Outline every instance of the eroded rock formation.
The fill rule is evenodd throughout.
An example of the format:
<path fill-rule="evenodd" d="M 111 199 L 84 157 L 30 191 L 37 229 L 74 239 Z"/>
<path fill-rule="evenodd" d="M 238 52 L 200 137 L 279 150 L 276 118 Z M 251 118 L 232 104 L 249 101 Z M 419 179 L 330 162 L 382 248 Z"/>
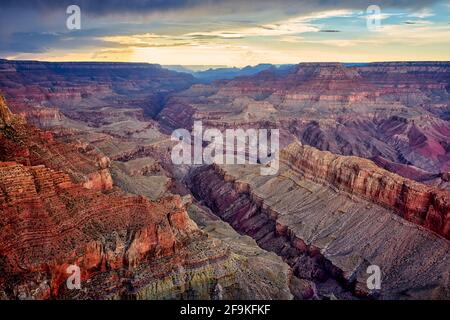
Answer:
<path fill-rule="evenodd" d="M 356 297 L 369 297 L 387 299 L 419 298 L 424 299 L 446 299 L 450 297 L 448 277 L 450 256 L 449 241 L 399 217 L 395 211 L 377 204 L 358 195 L 339 190 L 323 182 L 319 183 L 287 166 L 283 166 L 277 176 L 260 176 L 257 166 L 220 166 L 214 165 L 196 169 L 190 175 L 189 184 L 194 195 L 225 221 L 241 232 L 252 237 L 262 248 L 278 253 L 293 268 L 295 276 L 315 283 L 320 297 L 335 297 L 345 299 Z M 369 275 L 365 272 L 370 265 L 378 265 L 382 273 L 382 290 L 369 290 L 366 283 Z M 332 174 L 332 167 L 328 174 L 341 176 L 344 180 L 353 174 L 345 168 Z M 317 167 L 316 172 L 324 168 Z"/>
<path fill-rule="evenodd" d="M 0 169 L 0 299 L 92 298 L 97 299 L 133 298 L 144 299 L 166 298 L 209 299 L 214 297 L 215 289 L 220 286 L 222 299 L 274 298 L 287 299 L 292 297 L 289 288 L 291 273 L 289 267 L 278 257 L 258 258 L 259 263 L 249 268 L 248 259 L 254 259 L 251 251 L 234 252 L 233 247 L 201 230 L 188 216 L 185 203 L 180 196 L 166 196 L 155 203 L 142 196 L 128 195 L 116 187 L 94 187 L 98 181 L 91 178 L 92 185 L 76 181 L 75 176 L 83 174 L 85 168 L 91 167 L 90 156 L 72 146 L 56 141 L 52 135 L 21 123 L 12 123 L 13 116 L 1 99 L 2 124 L 0 135 L 1 156 Z M 71 265 L 79 266 L 81 273 L 81 290 L 71 290 L 65 283 L 69 276 L 68 269 Z M 106 158 L 94 158 L 101 168 L 108 167 L 109 162 Z M 273 268 L 282 272 L 274 274 L 268 271 Z"/>
<path fill-rule="evenodd" d="M 404 170 L 397 166 L 388 166 L 391 170 L 412 179 L 416 178 L 415 169 L 422 171 L 430 178 L 420 181 L 446 188 L 447 184 L 440 177 L 450 169 L 450 124 L 448 120 L 450 97 L 448 90 L 450 83 L 450 64 L 446 62 L 419 62 L 399 63 L 374 63 L 363 66 L 347 66 L 337 63 L 302 63 L 285 72 L 270 69 L 253 76 L 215 82 L 210 85 L 196 85 L 185 91 L 173 94 L 158 117 L 163 126 L 173 128 L 188 127 L 196 119 L 202 120 L 205 125 L 218 128 L 249 127 L 279 127 L 286 144 L 296 139 L 306 144 L 338 154 L 380 159 L 397 164 L 411 166 L 413 170 Z"/>
<path fill-rule="evenodd" d="M 327 152 L 321 151 L 309 146 L 293 143 L 282 151 L 282 158 L 287 166 L 313 181 L 327 183 L 336 188 L 367 199 L 371 201 L 396 210 L 405 219 L 426 227 L 450 239 L 450 191 L 427 186 L 381 169 L 371 161 L 356 157 L 340 156 Z"/>
<path fill-rule="evenodd" d="M 449 222 L 448 181 L 450 150 L 449 63 L 381 63 L 350 67 L 336 63 L 302 64 L 283 70 L 269 68 L 257 75 L 215 82 L 209 85 L 195 84 L 191 77 L 146 64 L 70 63 L 49 63 L 0 60 L 0 90 L 5 93 L 16 115 L 10 113 L 4 101 L 0 99 L 0 182 L 2 215 L 7 220 L 1 220 L 0 265 L 0 280 L 0 298 L 173 298 L 177 299 L 246 298 L 287 299 L 344 298 L 449 298 Z M 194 169 L 189 166 L 174 166 L 169 155 L 173 144 L 168 133 L 177 128 L 190 129 L 194 120 L 201 120 L 206 128 L 277 128 L 281 129 L 282 165 L 277 176 L 260 176 L 258 166 L 207 166 Z M 66 290 L 66 269 L 69 264 L 82 265 L 82 290 Z M 368 290 L 366 266 L 379 265 L 382 271 L 382 290 Z M 44 130 L 26 125 L 25 121 Z"/>

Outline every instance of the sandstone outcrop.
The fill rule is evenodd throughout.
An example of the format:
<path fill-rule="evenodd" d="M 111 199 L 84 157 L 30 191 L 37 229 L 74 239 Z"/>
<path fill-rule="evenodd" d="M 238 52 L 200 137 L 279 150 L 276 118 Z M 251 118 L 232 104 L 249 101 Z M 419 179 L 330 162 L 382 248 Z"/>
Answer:
<path fill-rule="evenodd" d="M 17 122 L 12 126 L 4 127 L 1 132 L 0 139 L 0 161 L 14 161 L 26 165 L 44 165 L 48 167 L 68 173 L 77 182 L 83 183 L 87 188 L 99 190 L 107 190 L 112 188 L 112 181 L 109 169 L 109 159 L 102 154 L 94 150 L 81 150 L 72 145 L 65 144 L 61 143 L 55 139 L 54 135 L 50 132 L 28 127 L 22 122 Z"/>
<path fill-rule="evenodd" d="M 2 162 L 0 166 L 0 206 L 2 214 L 0 248 L 1 265 L 0 288 L 10 298 L 42 299 L 51 298 L 136 298 L 147 299 L 162 298 L 211 299 L 213 288 L 219 284 L 223 287 L 223 298 L 291 298 L 288 287 L 289 269 L 281 260 L 272 262 L 285 269 L 284 274 L 279 274 L 270 285 L 257 275 L 256 283 L 251 283 L 249 277 L 255 281 L 253 271 L 245 267 L 246 256 L 236 254 L 219 241 L 208 237 L 190 220 L 179 197 L 166 198 L 158 203 L 153 203 L 142 197 L 126 196 L 116 192 L 106 195 L 85 189 L 72 183 L 67 175 L 53 171 L 43 166 L 26 167 L 20 164 Z M 76 265 L 81 269 L 82 291 L 68 291 L 65 282 L 69 275 L 66 269 L 71 265 Z M 249 291 L 252 287 L 260 293 Z M 266 268 L 271 265 L 261 263 Z"/>
<path fill-rule="evenodd" d="M 0 121 L 1 121 L 0 125 L 3 127 L 10 125 L 11 125 L 12 119 L 13 118 L 12 114 L 7 106 L 5 101 L 3 97 L 1 95 L 0 97 Z"/>

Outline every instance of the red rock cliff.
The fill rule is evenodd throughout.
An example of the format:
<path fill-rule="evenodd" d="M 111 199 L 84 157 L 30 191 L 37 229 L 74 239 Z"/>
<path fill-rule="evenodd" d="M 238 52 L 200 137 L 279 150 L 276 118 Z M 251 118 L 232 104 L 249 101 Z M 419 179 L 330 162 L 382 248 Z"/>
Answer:
<path fill-rule="evenodd" d="M 450 192 L 446 190 L 441 190 L 415 182 L 380 168 L 371 161 L 357 157 L 339 156 L 326 151 L 320 151 L 310 146 L 294 143 L 282 151 L 282 160 L 293 169 L 302 173 L 311 180 L 329 184 L 337 188 L 368 199 L 380 204 L 394 209 L 404 218 L 417 224 L 422 225 L 450 239 Z"/>

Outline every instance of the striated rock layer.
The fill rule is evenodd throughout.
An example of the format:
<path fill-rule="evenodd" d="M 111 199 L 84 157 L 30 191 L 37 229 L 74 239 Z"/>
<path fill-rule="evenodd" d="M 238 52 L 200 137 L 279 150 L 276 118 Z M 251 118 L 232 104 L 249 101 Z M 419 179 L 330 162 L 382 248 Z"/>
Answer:
<path fill-rule="evenodd" d="M 290 299 L 292 295 L 289 288 L 292 275 L 290 269 L 279 257 L 270 256 L 259 258 L 259 263 L 249 267 L 249 260 L 254 261 L 252 251 L 234 250 L 232 246 L 202 230 L 189 218 L 184 201 L 178 196 L 165 196 L 155 203 L 144 197 L 128 195 L 116 187 L 100 188 L 92 187 L 99 181 L 90 179 L 91 185 L 75 180 L 74 175 L 82 175 L 83 169 L 90 166 L 90 155 L 82 156 L 83 152 L 55 140 L 52 135 L 18 122 L 1 99 L 0 144 L 1 154 L 0 173 L 0 299 L 161 299 L 165 298 L 186 299 Z M 70 290 L 66 283 L 71 265 L 79 266 L 81 273 L 81 290 Z M 280 270 L 275 275 L 271 269 Z"/>
<path fill-rule="evenodd" d="M 108 169 L 110 160 L 102 154 L 93 149 L 84 149 L 76 144 L 63 144 L 56 140 L 53 133 L 26 126 L 20 117 L 13 115 L 9 110 L 3 98 L 0 99 L 0 108 L 5 125 L 1 128 L 0 143 L 0 161 L 14 161 L 26 165 L 43 165 L 67 172 L 75 181 L 83 184 L 86 188 L 100 190 L 107 190 L 112 188 L 113 184 L 111 176 Z"/>
<path fill-rule="evenodd" d="M 223 288 L 223 298 L 244 298 L 254 294 L 260 298 L 290 298 L 287 288 L 264 285 L 257 276 L 251 281 L 257 281 L 257 292 L 240 292 L 241 286 L 254 284 L 246 283 L 245 257 L 235 254 L 221 242 L 210 238 L 198 229 L 188 216 L 179 197 L 167 198 L 157 203 L 153 203 L 141 197 L 129 197 L 116 192 L 105 195 L 74 185 L 67 175 L 41 166 L 25 167 L 15 163 L 1 163 L 0 172 L 0 206 L 3 220 L 0 225 L 1 287 L 7 297 L 30 298 L 122 298 L 131 297 L 148 299 L 157 298 L 212 298 L 212 293 L 217 284 Z M 68 276 L 66 268 L 74 264 L 80 267 L 83 291 L 68 291 L 65 282 Z M 277 274 L 278 278 L 287 287 L 289 272 L 285 266 L 284 274 Z M 282 261 L 272 262 L 283 268 Z"/>
<path fill-rule="evenodd" d="M 193 194 L 216 214 L 239 231 L 254 238 L 262 248 L 276 252 L 292 267 L 297 278 L 315 282 L 320 297 L 348 299 L 355 297 L 369 297 L 385 299 L 449 299 L 450 244 L 448 240 L 399 217 L 393 210 L 369 201 L 362 197 L 316 182 L 284 165 L 277 176 L 260 176 L 258 166 L 213 166 L 194 169 L 190 175 L 189 184 Z M 379 265 L 382 275 L 381 290 L 369 290 L 366 283 L 369 276 L 366 272 L 369 265 Z M 345 177 L 345 168 L 339 173 Z"/>
<path fill-rule="evenodd" d="M 300 173 L 310 180 L 329 184 L 337 189 L 346 191 L 351 194 L 363 197 L 373 202 L 386 206 L 395 210 L 404 218 L 417 224 L 422 225 L 450 239 L 450 191 L 424 185 L 379 168 L 371 161 L 355 157 L 338 156 L 326 151 L 321 151 L 309 146 L 293 143 L 282 151 L 282 159 L 290 168 Z"/>
<path fill-rule="evenodd" d="M 146 64 L 96 63 L 51 63 L 0 60 L 0 88 L 19 116 L 12 115 L 0 97 L 0 178 L 1 204 L 0 235 L 0 298 L 174 298 L 178 299 L 313 298 L 449 298 L 448 192 L 423 185 L 379 169 L 383 167 L 404 177 L 444 188 L 449 187 L 450 157 L 449 92 L 450 64 L 445 62 L 388 63 L 349 67 L 338 63 L 301 64 L 282 71 L 272 68 L 253 76 L 215 82 L 210 85 L 194 85 L 191 77 Z M 194 120 L 201 120 L 206 128 L 280 128 L 282 147 L 298 140 L 337 155 L 294 143 L 283 151 L 280 175 L 262 177 L 258 167 L 230 166 L 196 168 L 189 177 L 188 186 L 198 200 L 188 201 L 189 190 L 181 183 L 190 166 L 173 166 L 169 157 L 173 141 L 159 129 L 190 128 Z M 66 290 L 66 266 L 74 263 L 82 266 L 82 290 Z M 382 291 L 368 291 L 366 267 L 372 264 L 380 265 L 382 273 Z M 25 120 L 53 132 L 38 130 L 23 124 Z M 376 164 L 356 157 L 373 159 Z"/>
<path fill-rule="evenodd" d="M 172 94 L 157 118 L 163 127 L 173 129 L 191 126 L 194 120 L 201 120 L 205 126 L 217 128 L 280 128 L 283 145 L 296 140 L 309 145 L 338 154 L 369 158 L 378 158 L 383 162 L 393 162 L 387 168 L 405 177 L 445 188 L 448 184 L 445 178 L 450 170 L 450 95 L 448 89 L 450 85 L 450 62 L 396 62 L 392 63 L 371 63 L 364 66 L 348 66 L 338 63 L 301 63 L 282 72 L 275 69 L 269 69 L 252 76 L 214 82 L 209 85 L 193 85 L 187 90 Z M 420 171 L 424 174 L 418 177 L 416 171 Z M 404 170 L 404 166 L 409 166 L 411 170 Z"/>

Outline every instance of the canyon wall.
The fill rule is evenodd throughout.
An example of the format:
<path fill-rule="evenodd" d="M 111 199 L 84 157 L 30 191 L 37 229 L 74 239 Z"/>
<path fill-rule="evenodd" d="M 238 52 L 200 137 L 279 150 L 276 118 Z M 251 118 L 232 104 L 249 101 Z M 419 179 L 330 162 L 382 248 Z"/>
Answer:
<path fill-rule="evenodd" d="M 51 63 L 0 60 L 0 91 L 4 93 L 16 114 L 11 114 L 0 95 L 0 201 L 2 214 L 0 252 L 0 298 L 64 298 L 283 299 L 353 299 L 357 298 L 408 299 L 449 299 L 449 195 L 450 149 L 449 100 L 450 65 L 446 63 L 389 63 L 347 67 L 338 63 L 300 64 L 282 71 L 271 68 L 252 76 L 197 85 L 192 77 L 165 70 L 156 65 L 108 63 Z M 194 120 L 201 120 L 206 128 L 280 128 L 282 148 L 280 173 L 275 176 L 260 176 L 259 166 L 208 166 L 197 168 L 173 165 L 169 156 L 173 144 L 168 133 L 177 128 L 190 129 Z M 68 290 L 65 284 L 68 264 L 82 265 L 82 290 Z M 382 290 L 368 290 L 366 268 L 374 263 L 382 269 Z"/>
<path fill-rule="evenodd" d="M 419 180 L 428 184 L 445 188 L 449 186 L 445 178 L 450 170 L 450 124 L 448 116 L 450 112 L 450 64 L 446 62 L 397 62 L 393 63 L 373 63 L 362 66 L 348 66 L 338 63 L 301 63 L 282 72 L 270 68 L 253 76 L 217 81 L 209 85 L 195 85 L 187 90 L 172 94 L 158 118 L 162 125 L 173 129 L 190 126 L 197 118 L 212 127 L 221 128 L 249 127 L 258 128 L 276 127 L 280 129 L 285 145 L 294 140 L 338 154 L 362 157 L 370 159 L 378 157 L 384 163 L 389 162 L 403 166 L 392 165 L 385 167 L 407 178 Z M 422 174 L 417 176 L 419 170 Z"/>
<path fill-rule="evenodd" d="M 310 180 L 328 184 L 340 190 L 346 191 L 353 195 L 361 196 L 374 202 L 396 210 L 403 218 L 425 227 L 445 237 L 450 240 L 450 191 L 427 186 L 381 169 L 371 161 L 355 157 L 340 156 L 324 151 L 320 151 L 312 147 L 298 143 L 294 143 L 282 150 L 281 158 L 284 163 Z"/>
<path fill-rule="evenodd" d="M 446 299 L 450 297 L 448 277 L 448 268 L 450 249 L 448 240 L 401 218 L 392 210 L 360 197 L 314 181 L 284 165 L 277 176 L 260 176 L 258 166 L 215 165 L 192 170 L 189 179 L 189 186 L 196 198 L 210 208 L 213 212 L 242 233 L 251 236 L 263 248 L 277 253 L 292 267 L 297 278 L 314 282 L 320 298 L 335 297 L 342 299 L 362 298 L 395 299 Z M 378 265 L 382 273 L 381 290 L 369 290 L 366 283 L 369 275 L 365 272 L 370 265 Z"/>
<path fill-rule="evenodd" d="M 260 249 L 262 256 L 255 260 L 252 251 L 237 251 L 229 244 L 201 230 L 188 216 L 186 204 L 180 196 L 167 194 L 153 202 L 145 197 L 127 194 L 112 184 L 107 187 L 95 177 L 86 182 L 83 178 L 90 169 L 109 173 L 109 160 L 96 151 L 91 153 L 88 145 L 63 144 L 51 134 L 29 126 L 11 113 L 2 99 L 0 106 L 0 216 L 0 299 L 250 299 L 291 299 L 292 295 L 289 287 L 292 275 L 288 266 L 278 257 L 268 256 Z M 81 290 L 70 290 L 66 282 L 71 273 L 67 267 L 77 265 L 81 273 Z M 259 262 L 250 267 L 248 260 Z M 271 269 L 280 270 L 277 274 L 270 273 Z"/>
<path fill-rule="evenodd" d="M 16 113 L 28 113 L 32 108 L 49 107 L 56 107 L 75 117 L 80 116 L 81 107 L 86 105 L 91 107 L 113 105 L 117 108 L 124 107 L 143 110 L 146 115 L 153 116 L 158 113 L 167 94 L 174 91 L 188 88 L 195 80 L 191 75 L 171 71 L 154 64 L 138 63 L 129 63 L 65 62 L 61 63 L 32 61 L 13 61 L 0 59 L 0 92 L 8 99 L 11 109 Z M 47 116 L 37 113 L 29 117 Z"/>

